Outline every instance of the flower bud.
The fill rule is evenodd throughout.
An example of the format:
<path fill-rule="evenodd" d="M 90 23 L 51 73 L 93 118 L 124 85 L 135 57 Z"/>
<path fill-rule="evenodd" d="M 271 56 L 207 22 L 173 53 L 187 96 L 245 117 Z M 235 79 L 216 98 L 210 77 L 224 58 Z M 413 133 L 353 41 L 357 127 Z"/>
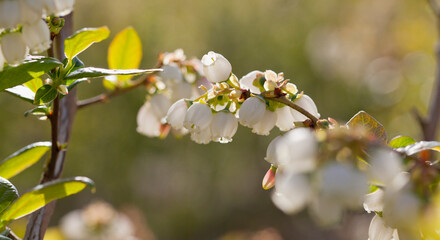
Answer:
<path fill-rule="evenodd" d="M 66 85 L 59 85 L 57 88 L 58 92 L 64 95 L 67 95 L 68 93 L 68 87 L 67 89 Z"/>
<path fill-rule="evenodd" d="M 263 100 L 257 97 L 251 97 L 247 99 L 246 99 L 241 106 L 239 112 L 239 120 L 242 125 L 248 127 L 252 127 L 262 119 L 265 113 L 266 109 L 266 105 Z"/>
<path fill-rule="evenodd" d="M 170 124 L 173 128 L 178 129 L 183 128 L 183 126 L 185 118 L 186 113 L 188 109 L 188 106 L 185 100 L 186 99 L 181 99 L 173 104 L 169 109 L 166 118 L 166 122 Z"/>
<path fill-rule="evenodd" d="M 40 53 L 48 49 L 49 49 L 51 43 L 50 36 L 50 31 L 48 25 L 43 20 L 39 20 L 29 25 L 24 25 L 23 28 L 22 32 L 23 34 L 23 38 L 26 44 L 30 49 L 31 53 L 36 54 Z"/>
<path fill-rule="evenodd" d="M 197 132 L 207 128 L 210 124 L 213 116 L 211 109 L 208 105 L 202 103 L 196 102 L 187 110 L 187 111 L 184 122 L 185 129 L 186 128 L 192 132 L 194 131 Z"/>
<path fill-rule="evenodd" d="M 15 28 L 20 22 L 20 5 L 18 1 L 14 0 L 3 0 L 1 1 L 0 2 L 0 29 L 3 28 Z"/>
<path fill-rule="evenodd" d="M 228 112 L 222 112 L 224 111 L 214 114 L 214 115 L 211 122 L 211 127 L 212 139 L 217 142 L 223 143 L 227 143 L 232 141 L 232 138 L 235 134 L 237 130 L 238 126 L 238 121 L 236 117 L 232 113 Z"/>
<path fill-rule="evenodd" d="M 2 36 L 1 40 L 1 44 L 3 55 L 7 63 L 12 66 L 16 66 L 22 63 L 28 53 L 28 49 L 24 41 L 21 33 L 17 32 L 12 32 L 14 33 L 9 33 Z"/>
<path fill-rule="evenodd" d="M 272 166 L 271 167 L 267 172 L 264 177 L 262 182 L 262 186 L 264 190 L 268 190 L 275 186 L 275 184 L 276 168 Z"/>
<path fill-rule="evenodd" d="M 253 126 L 252 132 L 261 135 L 266 135 L 266 136 L 270 134 L 270 132 L 275 125 L 277 120 L 277 116 L 276 113 L 273 112 L 267 109 L 266 109 L 264 114 L 260 121 L 258 122 L 254 125 Z"/>
<path fill-rule="evenodd" d="M 203 72 L 204 74 L 208 80 L 214 83 L 228 80 L 229 77 L 232 71 L 232 67 L 228 60 L 223 56 L 220 54 L 211 51 L 207 53 L 209 54 L 205 54 L 202 59 L 203 67 L 204 65 Z"/>
<path fill-rule="evenodd" d="M 321 117 L 320 116 L 320 115 L 314 102 L 309 96 L 304 94 L 298 99 L 294 102 L 296 104 L 304 109 L 317 118 Z M 294 117 L 295 121 L 302 122 L 308 119 L 308 118 L 299 112 L 295 110 L 292 109 L 292 116 Z"/>

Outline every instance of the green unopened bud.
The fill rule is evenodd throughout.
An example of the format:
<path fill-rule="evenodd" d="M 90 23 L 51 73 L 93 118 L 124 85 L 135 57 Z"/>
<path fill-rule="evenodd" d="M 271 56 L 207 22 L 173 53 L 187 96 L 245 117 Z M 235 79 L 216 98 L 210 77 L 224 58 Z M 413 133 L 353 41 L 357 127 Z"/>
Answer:
<path fill-rule="evenodd" d="M 58 34 L 64 25 L 65 20 L 63 19 L 65 18 L 57 17 L 50 17 L 49 21 L 49 25 L 50 31 L 56 35 Z"/>
<path fill-rule="evenodd" d="M 277 168 L 272 165 L 270 169 L 267 172 L 264 177 L 262 182 L 262 186 L 264 190 L 268 190 L 275 186 L 275 179 Z"/>
<path fill-rule="evenodd" d="M 67 95 L 68 93 L 68 87 L 67 89 L 66 85 L 59 85 L 57 88 L 58 92 L 64 95 Z"/>

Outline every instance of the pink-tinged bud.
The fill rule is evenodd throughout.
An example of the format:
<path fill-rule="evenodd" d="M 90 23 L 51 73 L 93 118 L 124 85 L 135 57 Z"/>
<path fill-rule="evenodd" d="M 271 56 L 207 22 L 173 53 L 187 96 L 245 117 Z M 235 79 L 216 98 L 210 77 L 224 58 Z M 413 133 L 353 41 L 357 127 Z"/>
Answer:
<path fill-rule="evenodd" d="M 68 93 L 68 89 L 66 85 L 59 85 L 57 88 L 58 92 L 64 95 L 67 95 Z"/>
<path fill-rule="evenodd" d="M 264 177 L 262 182 L 262 186 L 264 190 L 268 190 L 275 186 L 275 179 L 277 168 L 272 165 L 270 169 L 267 172 Z"/>

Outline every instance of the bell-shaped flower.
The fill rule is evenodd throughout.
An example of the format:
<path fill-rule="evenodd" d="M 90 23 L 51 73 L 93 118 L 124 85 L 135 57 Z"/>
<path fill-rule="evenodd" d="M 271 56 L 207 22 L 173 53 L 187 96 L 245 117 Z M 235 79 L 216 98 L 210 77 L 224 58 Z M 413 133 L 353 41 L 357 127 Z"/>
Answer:
<path fill-rule="evenodd" d="M 211 51 L 207 53 L 209 54 L 205 54 L 201 60 L 204 67 L 203 68 L 203 72 L 206 78 L 210 81 L 214 83 L 220 82 L 228 80 L 229 77 L 232 71 L 232 67 L 228 60 L 223 56 L 220 54 Z"/>
<path fill-rule="evenodd" d="M 275 112 L 269 111 L 271 110 L 266 109 L 264 114 L 260 121 L 253 125 L 252 132 L 261 135 L 268 135 L 271 133 L 270 132 L 275 125 L 277 120 L 277 116 Z"/>
<path fill-rule="evenodd" d="M 74 0 L 43 0 L 43 8 L 46 15 L 50 15 L 63 16 L 67 15 L 73 10 Z"/>
<path fill-rule="evenodd" d="M 169 64 L 171 65 L 165 65 L 161 67 L 164 70 L 158 74 L 167 85 L 169 84 L 181 82 L 183 81 L 183 77 L 182 73 L 180 69 L 177 65 L 173 64 Z"/>
<path fill-rule="evenodd" d="M 209 126 L 207 127 L 198 131 L 195 131 L 191 132 L 191 140 L 199 144 L 207 144 L 211 141 L 212 137 L 211 130 Z"/>
<path fill-rule="evenodd" d="M 161 121 L 165 118 L 169 109 L 171 105 L 171 102 L 169 98 L 163 94 L 154 94 L 149 101 L 151 103 L 151 107 L 153 112 L 157 119 L 158 119 Z"/>
<path fill-rule="evenodd" d="M 257 97 L 250 97 L 244 101 L 239 110 L 239 121 L 242 125 L 247 127 L 251 127 L 251 128 L 262 119 L 266 111 L 266 106 L 265 102 L 261 99 Z"/>
<path fill-rule="evenodd" d="M 294 172 L 309 172 L 315 169 L 316 164 L 317 160 L 317 141 L 315 136 L 311 130 L 306 128 L 296 128 L 283 135 L 283 140 L 278 142 L 275 146 L 276 148 L 276 161 L 282 166 Z"/>
<path fill-rule="evenodd" d="M 11 32 L 13 33 L 8 33 L 2 36 L 1 39 L 1 44 L 3 55 L 6 61 L 9 65 L 14 66 L 19 65 L 25 58 L 28 53 L 28 49 L 23 39 L 22 34 L 23 33 L 15 32 Z"/>
<path fill-rule="evenodd" d="M 365 196 L 363 205 L 365 210 L 369 213 L 372 212 L 382 212 L 383 210 L 384 202 L 384 191 L 381 189 L 377 189 L 377 190 L 373 192 L 368 194 Z"/>
<path fill-rule="evenodd" d="M 185 129 L 186 128 L 191 132 L 198 132 L 202 130 L 207 128 L 210 124 L 213 117 L 212 111 L 210 107 L 207 105 L 202 103 L 196 102 L 194 104 L 189 107 L 185 116 L 184 125 Z"/>
<path fill-rule="evenodd" d="M 259 94 L 261 93 L 260 89 L 256 86 L 254 85 L 254 81 L 255 79 L 256 81 L 257 75 L 263 75 L 263 72 L 255 70 L 242 77 L 239 81 L 240 87 L 244 89 L 250 90 L 251 92 L 255 94 Z"/>
<path fill-rule="evenodd" d="M 222 111 L 215 114 L 214 115 L 212 119 L 210 128 L 211 128 L 212 137 L 213 141 L 219 142 L 222 143 L 227 143 L 232 141 L 232 138 L 235 134 L 237 130 L 238 126 L 238 121 L 234 114 L 227 112 Z"/>
<path fill-rule="evenodd" d="M 169 109 L 166 118 L 166 122 L 176 129 L 180 129 L 184 127 L 183 126 L 186 114 L 188 109 L 188 105 L 185 99 L 181 99 L 173 104 Z"/>
<path fill-rule="evenodd" d="M 36 22 L 42 18 L 42 7 L 35 9 L 28 4 L 28 1 L 24 0 L 18 0 L 20 7 L 20 23 L 24 25 L 31 24 L 32 24 Z M 34 1 L 39 1 L 37 0 L 31 0 Z"/>
<path fill-rule="evenodd" d="M 308 178 L 307 175 L 288 172 L 283 172 L 282 170 L 278 170 L 275 179 L 275 190 L 272 195 L 272 200 L 277 207 L 284 212 L 288 214 L 292 214 L 298 212 L 304 208 L 308 204 L 312 197 L 312 187 Z"/>
<path fill-rule="evenodd" d="M 15 0 L 3 0 L 1 1 L 0 2 L 0 29 L 3 28 L 15 28 L 20 22 L 21 11 L 19 2 Z"/>
<path fill-rule="evenodd" d="M 30 49 L 31 53 L 36 54 L 40 53 L 48 49 L 49 49 L 51 43 L 50 36 L 50 31 L 48 25 L 42 20 L 37 20 L 37 21 L 33 23 L 28 25 L 24 25 L 23 28 L 22 32 L 23 34 L 23 38 L 26 44 Z"/>
<path fill-rule="evenodd" d="M 393 229 L 386 225 L 386 224 L 382 217 L 375 215 L 372 219 L 370 224 L 368 233 L 369 237 L 369 240 L 389 240 L 393 239 L 393 235 L 396 231 L 397 230 Z M 397 240 L 399 239 L 395 239 L 393 240 Z"/>
<path fill-rule="evenodd" d="M 321 117 L 320 116 L 320 115 L 314 102 L 309 96 L 304 94 L 298 99 L 293 103 L 301 107 L 317 118 Z M 292 110 L 292 116 L 294 117 L 295 121 L 302 122 L 308 119 L 308 118 L 299 112 L 293 109 Z"/>
<path fill-rule="evenodd" d="M 284 106 L 276 109 L 275 112 L 277 116 L 277 120 L 275 125 L 282 131 L 286 131 L 290 130 L 295 127 L 294 120 L 295 122 L 295 120 L 292 114 L 290 107 Z"/>
<path fill-rule="evenodd" d="M 280 151 L 279 147 L 282 143 L 280 142 L 284 140 L 283 136 L 279 136 L 277 137 L 271 141 L 267 148 L 265 160 L 270 163 L 276 167 L 279 167 L 279 157 L 278 159 L 279 153 L 276 151 Z"/>
<path fill-rule="evenodd" d="M 160 121 L 156 116 L 149 101 L 147 101 L 140 109 L 137 115 L 137 132 L 138 132 L 149 137 L 156 137 L 160 136 L 161 132 L 160 131 L 161 125 Z"/>
<path fill-rule="evenodd" d="M 388 149 L 377 149 L 372 155 L 370 161 L 369 176 L 369 180 L 374 183 L 382 185 L 387 185 L 391 183 L 403 170 L 402 160 L 400 156 L 392 150 Z"/>

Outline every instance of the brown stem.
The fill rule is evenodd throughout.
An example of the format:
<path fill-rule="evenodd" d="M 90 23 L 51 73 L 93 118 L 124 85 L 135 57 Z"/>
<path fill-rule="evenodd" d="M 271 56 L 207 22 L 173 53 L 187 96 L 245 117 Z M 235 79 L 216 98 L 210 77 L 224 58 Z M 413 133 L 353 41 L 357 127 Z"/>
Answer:
<path fill-rule="evenodd" d="M 301 113 L 302 114 L 312 120 L 313 123 L 316 127 L 316 124 L 319 119 L 314 116 L 306 110 L 303 108 L 294 103 L 283 96 L 278 96 L 280 97 L 265 97 L 266 99 L 282 103 Z"/>
<path fill-rule="evenodd" d="M 59 147 L 68 143 L 70 137 L 71 129 L 76 110 L 76 89 L 71 90 L 61 101 L 58 97 L 54 100 L 52 114 L 49 116 L 51 125 L 52 137 L 52 144 L 51 155 L 46 164 L 41 182 L 42 183 L 51 181 L 60 178 L 63 169 L 66 152 L 65 150 L 61 151 Z M 28 223 L 24 240 L 39 240 L 43 239 L 46 230 L 55 207 L 56 202 L 55 200 L 31 215 Z M 62 61 L 64 58 L 64 40 L 73 33 L 73 27 L 72 14 L 65 16 L 65 24 L 53 43 L 54 51 L 57 58 Z"/>
<path fill-rule="evenodd" d="M 147 75 L 147 76 L 134 83 L 134 84 L 129 87 L 123 88 L 119 88 L 113 91 L 101 94 L 91 98 L 83 100 L 78 101 L 77 106 L 78 110 L 88 106 L 98 103 L 104 103 L 108 101 L 110 99 L 114 97 L 118 96 L 135 89 L 140 86 L 142 86 L 146 84 L 150 81 L 150 76 L 152 75 Z"/>

